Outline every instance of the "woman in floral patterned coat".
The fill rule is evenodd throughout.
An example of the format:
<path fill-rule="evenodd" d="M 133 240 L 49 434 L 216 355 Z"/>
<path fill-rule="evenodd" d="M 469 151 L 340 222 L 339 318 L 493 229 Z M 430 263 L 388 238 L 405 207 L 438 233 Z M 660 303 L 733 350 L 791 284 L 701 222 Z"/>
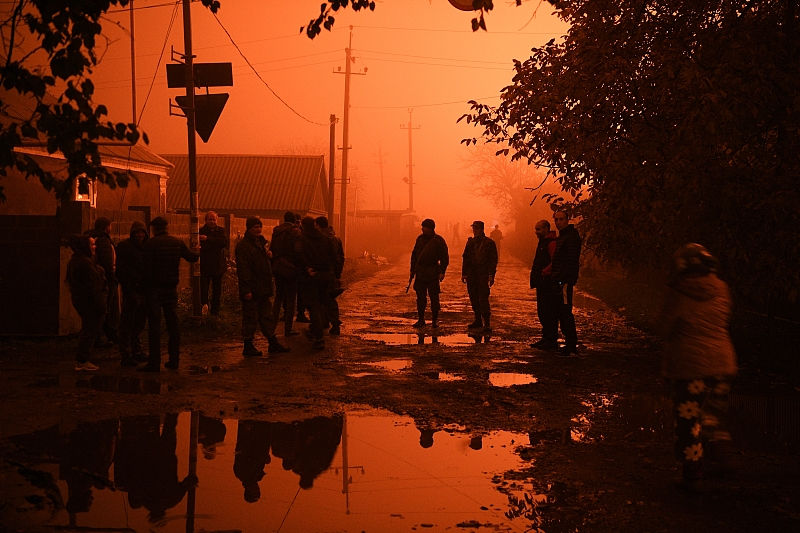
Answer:
<path fill-rule="evenodd" d="M 702 478 L 707 452 L 722 454 L 730 449 L 730 435 L 724 427 L 723 419 L 727 410 L 731 379 L 738 371 L 735 352 L 729 334 L 731 299 L 727 284 L 717 276 L 718 262 L 703 246 L 693 243 L 682 246 L 674 255 L 674 267 L 660 323 L 665 340 L 665 347 L 661 374 L 671 382 L 676 420 L 676 454 L 683 466 L 683 487 L 693 489 Z"/>

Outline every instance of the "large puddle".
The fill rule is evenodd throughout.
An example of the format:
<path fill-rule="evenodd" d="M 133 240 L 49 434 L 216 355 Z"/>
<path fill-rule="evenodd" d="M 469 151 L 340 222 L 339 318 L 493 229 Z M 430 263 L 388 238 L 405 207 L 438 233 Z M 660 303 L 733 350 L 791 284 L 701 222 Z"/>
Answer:
<path fill-rule="evenodd" d="M 0 522 L 11 529 L 28 530 L 39 526 L 108 531 L 392 531 L 460 529 L 478 524 L 488 530 L 525 531 L 525 518 L 508 518 L 509 497 L 500 490 L 503 472 L 524 466 L 515 449 L 528 443 L 528 435 L 497 432 L 479 435 L 416 424 L 412 418 L 380 414 L 349 414 L 311 418 L 290 423 L 247 420 L 222 420 L 189 413 L 177 415 L 133 417 L 57 427 L 4 440 L 0 492 Z"/>
<path fill-rule="evenodd" d="M 427 344 L 449 346 L 463 346 L 481 343 L 493 342 L 491 337 L 487 335 L 468 334 L 464 333 L 462 334 L 432 335 L 429 333 L 420 332 L 418 333 L 359 333 L 358 336 L 363 339 L 369 341 L 379 342 L 389 345 L 411 345 L 416 344 L 420 345 Z"/>

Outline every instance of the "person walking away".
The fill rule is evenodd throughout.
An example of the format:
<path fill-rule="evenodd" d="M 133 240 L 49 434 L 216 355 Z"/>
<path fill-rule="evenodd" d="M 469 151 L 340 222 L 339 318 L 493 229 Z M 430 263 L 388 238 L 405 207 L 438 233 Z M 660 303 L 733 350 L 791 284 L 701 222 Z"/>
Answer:
<path fill-rule="evenodd" d="M 118 333 L 120 317 L 120 306 L 118 286 L 116 275 L 116 250 L 111 237 L 111 220 L 105 217 L 98 217 L 95 222 L 94 229 L 89 234 L 95 239 L 96 247 L 96 263 L 103 268 L 108 286 L 107 308 L 102 329 L 109 345 L 116 344 L 118 340 Z"/>
<path fill-rule="evenodd" d="M 289 211 L 284 214 L 284 222 L 273 228 L 270 246 L 272 269 L 275 285 L 275 297 L 273 305 L 273 319 L 277 325 L 280 318 L 281 309 L 283 310 L 284 326 L 284 336 L 289 337 L 300 333 L 293 331 L 295 307 L 297 302 L 299 265 L 301 261 L 300 257 L 300 243 L 301 231 L 295 223 L 295 214 Z"/>
<path fill-rule="evenodd" d="M 302 228 L 302 236 L 301 243 L 303 262 L 300 280 L 302 300 L 309 309 L 311 321 L 309 331 L 313 349 L 318 350 L 324 349 L 323 333 L 325 318 L 324 304 L 328 293 L 334 287 L 336 262 L 336 252 L 333 241 L 322 234 L 316 227 L 313 217 L 304 217 L 301 224 Z"/>
<path fill-rule="evenodd" d="M 154 235 L 144 243 L 143 248 L 149 345 L 149 362 L 138 370 L 150 372 L 159 372 L 161 360 L 161 316 L 163 312 L 168 334 L 168 360 L 164 367 L 176 371 L 179 365 L 180 341 L 180 333 L 177 312 L 180 258 L 190 262 L 198 262 L 199 254 L 190 250 L 182 240 L 168 234 L 168 220 L 159 216 L 149 222 Z"/>
<path fill-rule="evenodd" d="M 489 299 L 490 287 L 494 284 L 498 258 L 495 242 L 484 234 L 484 221 L 474 221 L 471 225 L 473 233 L 473 237 L 468 238 L 462 257 L 462 282 L 467 284 L 467 290 L 475 319 L 467 328 L 472 329 L 482 329 L 484 334 L 490 334 L 492 330 L 490 322 L 491 313 Z"/>
<path fill-rule="evenodd" d="M 341 284 L 341 277 L 345 260 L 345 256 L 342 241 L 335 233 L 332 227 L 330 227 L 327 217 L 320 216 L 315 219 L 315 225 L 318 231 L 331 240 L 335 251 L 335 257 L 334 274 L 335 278 L 332 286 L 326 295 L 324 306 L 326 318 L 326 323 L 330 325 L 329 334 L 336 336 L 340 335 L 341 329 L 341 325 L 340 312 L 337 298 L 343 291 Z"/>
<path fill-rule="evenodd" d="M 247 230 L 243 238 L 236 247 L 235 252 L 239 292 L 242 310 L 242 319 L 243 357 L 258 357 L 263 353 L 254 346 L 254 335 L 258 326 L 268 341 L 268 353 L 286 353 L 290 349 L 280 344 L 274 334 L 276 322 L 273 318 L 273 311 L 270 298 L 273 294 L 273 277 L 270 261 L 268 256 L 266 239 L 262 235 L 262 221 L 257 217 L 249 217 L 246 221 Z"/>
<path fill-rule="evenodd" d="M 574 225 L 569 223 L 569 217 L 565 210 L 556 210 L 553 216 L 558 232 L 556 243 L 556 249 L 552 257 L 552 278 L 559 297 L 558 314 L 558 319 L 565 341 L 565 345 L 558 353 L 562 356 L 569 356 L 577 353 L 577 334 L 573 310 L 573 297 L 574 287 L 578 278 L 582 240 Z"/>
<path fill-rule="evenodd" d="M 558 348 L 557 338 L 558 334 L 558 308 L 559 304 L 558 291 L 554 286 L 552 278 L 552 257 L 556 248 L 556 233 L 550 230 L 550 223 L 546 220 L 540 220 L 535 225 L 535 232 L 538 242 L 530 274 L 530 288 L 536 290 L 537 313 L 542 330 L 542 335 L 539 340 L 531 344 L 531 347 L 547 350 L 553 350 Z"/>
<path fill-rule="evenodd" d="M 107 283 L 103 269 L 95 261 L 95 239 L 87 235 L 72 238 L 71 246 L 73 254 L 67 266 L 66 280 L 70 289 L 72 303 L 81 318 L 81 323 L 75 369 L 77 371 L 95 371 L 99 368 L 90 359 L 101 332 L 104 318 L 107 311 Z"/>
<path fill-rule="evenodd" d="M 144 245 L 148 238 L 146 227 L 142 222 L 134 221 L 131 225 L 129 238 L 121 242 L 117 247 L 117 277 L 122 291 L 122 308 L 119 331 L 119 346 L 122 366 L 133 366 L 146 360 L 140 342 L 140 336 L 146 323 L 147 313 L 145 285 Z"/>
<path fill-rule="evenodd" d="M 306 315 L 306 311 L 310 311 L 309 307 L 306 302 L 303 301 L 303 297 L 304 291 L 301 286 L 305 279 L 303 276 L 298 276 L 298 287 L 296 301 L 296 314 L 295 322 L 302 323 L 310 323 L 310 318 Z M 298 213 L 294 213 L 295 220 L 295 224 L 299 232 L 302 232 L 301 222 L 304 217 Z"/>
<path fill-rule="evenodd" d="M 498 257 L 499 255 L 501 242 L 500 242 L 503 238 L 503 232 L 499 229 L 499 225 L 496 224 L 493 229 L 490 233 L 489 237 L 494 241 L 498 251 Z"/>
<path fill-rule="evenodd" d="M 727 284 L 718 277 L 718 260 L 701 244 L 691 243 L 680 247 L 674 255 L 673 267 L 663 310 L 658 324 L 665 341 L 661 373 L 671 384 L 675 419 L 676 455 L 682 466 L 683 480 L 680 487 L 690 490 L 698 489 L 711 454 L 724 462 L 730 456 L 731 438 L 725 426 L 725 417 L 728 408 L 730 384 L 738 369 L 735 352 L 730 337 L 731 296 Z"/>
<path fill-rule="evenodd" d="M 222 286 L 222 278 L 227 268 L 226 250 L 229 246 L 229 241 L 224 228 L 218 226 L 218 216 L 216 212 L 210 210 L 205 216 L 205 225 L 199 229 L 200 250 L 201 302 L 204 311 L 209 309 L 211 316 L 219 316 Z M 209 285 L 211 289 L 210 304 L 209 308 Z"/>
<path fill-rule="evenodd" d="M 449 253 L 447 245 L 443 237 L 435 233 L 435 221 L 429 218 L 422 221 L 421 226 L 421 234 L 417 238 L 411 256 L 409 279 L 413 279 L 416 297 L 418 320 L 412 326 L 418 328 L 424 327 L 425 323 L 424 317 L 428 298 L 430 299 L 432 327 L 438 329 L 438 319 L 440 308 L 440 283 L 444 278 L 449 262 Z"/>

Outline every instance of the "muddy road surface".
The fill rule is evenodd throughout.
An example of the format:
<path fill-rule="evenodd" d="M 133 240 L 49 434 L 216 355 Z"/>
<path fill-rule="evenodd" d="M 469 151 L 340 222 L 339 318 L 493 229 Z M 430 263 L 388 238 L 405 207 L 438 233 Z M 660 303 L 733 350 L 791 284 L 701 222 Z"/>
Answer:
<path fill-rule="evenodd" d="M 181 368 L 152 375 L 121 368 L 114 350 L 99 351 L 99 372 L 76 374 L 72 360 L 76 340 L 3 340 L 0 362 L 0 453 L 0 531 L 539 531 L 800 531 L 798 391 L 741 386 L 732 401 L 731 421 L 737 449 L 735 468 L 725 477 L 708 479 L 701 493 L 684 494 L 674 486 L 680 477 L 672 456 L 672 417 L 664 383 L 658 378 L 658 343 L 600 300 L 580 290 L 575 298 L 580 355 L 566 358 L 528 346 L 539 334 L 533 292 L 528 287 L 528 266 L 509 258 L 501 261 L 492 294 L 493 334 L 469 336 L 466 325 L 473 320 L 464 285 L 460 281 L 460 258 L 455 255 L 442 287 L 440 328 L 413 329 L 416 313 L 413 290 L 406 294 L 407 258 L 354 282 L 341 297 L 342 336 L 326 338 L 326 349 L 314 352 L 304 335 L 279 340 L 292 347 L 290 353 L 242 359 L 237 310 L 231 301 L 219 321 L 184 322 Z"/>

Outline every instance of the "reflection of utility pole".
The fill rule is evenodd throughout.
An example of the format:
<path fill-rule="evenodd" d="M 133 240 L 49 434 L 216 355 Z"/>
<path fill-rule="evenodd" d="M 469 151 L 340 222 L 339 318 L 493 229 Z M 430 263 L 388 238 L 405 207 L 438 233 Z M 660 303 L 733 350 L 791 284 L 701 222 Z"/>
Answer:
<path fill-rule="evenodd" d="M 346 514 L 350 515 L 349 494 L 349 485 L 352 481 L 349 472 L 350 468 L 360 469 L 362 475 L 365 473 L 364 466 L 349 466 L 348 448 L 347 429 L 347 415 L 345 411 L 343 414 L 342 441 L 342 474 L 343 488 L 342 493 L 345 494 L 346 502 Z M 335 473 L 338 473 L 339 468 L 335 468 Z"/>
<path fill-rule="evenodd" d="M 187 508 L 186 533 L 194 533 L 196 494 L 196 488 L 197 484 L 195 480 L 197 476 L 197 452 L 199 436 L 199 411 L 191 411 L 189 443 L 189 450 L 188 465 L 189 463 L 188 475 L 191 480 L 187 493 Z"/>
<path fill-rule="evenodd" d="M 413 197 L 413 170 L 412 147 L 412 129 L 420 129 L 420 126 L 414 127 L 412 125 L 412 117 L 413 109 L 409 108 L 409 120 L 407 126 L 400 125 L 401 129 L 408 129 L 408 147 L 409 151 L 408 162 L 408 176 L 407 180 L 409 188 L 409 195 L 408 212 L 414 212 Z"/>
<path fill-rule="evenodd" d="M 366 68 L 361 72 L 352 72 L 350 64 L 356 60 L 351 54 L 352 50 L 352 32 L 353 26 L 350 26 L 350 34 L 348 47 L 345 50 L 346 54 L 345 79 L 344 99 L 342 159 L 341 186 L 341 198 L 339 236 L 345 245 L 346 239 L 346 227 L 347 205 L 346 201 L 348 174 L 349 130 L 350 85 L 350 78 L 351 74 L 366 75 Z M 341 74 L 341 68 L 336 72 Z"/>

